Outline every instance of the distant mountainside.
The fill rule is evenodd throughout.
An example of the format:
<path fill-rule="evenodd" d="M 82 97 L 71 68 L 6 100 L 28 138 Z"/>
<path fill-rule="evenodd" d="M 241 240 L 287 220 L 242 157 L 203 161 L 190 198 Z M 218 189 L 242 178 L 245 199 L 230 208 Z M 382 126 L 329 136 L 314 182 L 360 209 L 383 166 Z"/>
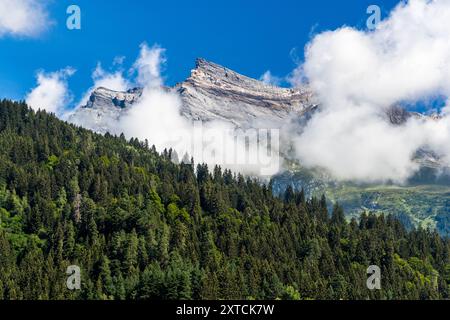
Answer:
<path fill-rule="evenodd" d="M 180 113 L 188 119 L 194 120 L 211 121 L 219 120 L 231 123 L 240 128 L 262 127 L 281 128 L 294 119 L 308 119 L 320 108 L 320 104 L 311 89 L 306 86 L 293 89 L 276 87 L 245 76 L 222 66 L 202 59 L 198 59 L 190 77 L 176 86 L 163 89 L 178 95 L 182 103 Z M 448 169 L 440 161 L 438 156 L 424 147 L 416 152 L 415 159 L 422 166 L 420 172 L 410 180 L 410 186 L 398 187 L 396 201 L 391 197 L 392 191 L 391 187 L 369 186 L 363 187 L 349 183 L 339 183 L 324 173 L 304 168 L 299 164 L 288 166 L 288 171 L 274 177 L 275 192 L 283 192 L 290 184 L 298 189 L 304 188 L 309 195 L 324 193 L 331 199 L 342 202 L 349 215 L 356 216 L 363 210 L 378 212 L 388 212 L 402 217 L 406 225 L 413 226 L 436 227 L 443 235 L 449 235 L 450 195 L 447 188 L 450 184 L 449 176 L 441 173 Z M 124 92 L 118 92 L 103 88 L 98 88 L 93 91 L 87 104 L 74 112 L 68 121 L 101 133 L 115 130 L 110 125 L 127 113 L 132 106 L 139 101 L 143 93 L 143 88 L 137 88 Z M 398 106 L 390 106 L 385 109 L 385 119 L 394 125 L 402 126 L 411 116 L 428 121 L 434 121 L 437 115 L 430 116 L 408 111 Z M 366 201 L 373 198 L 381 199 L 384 195 L 390 201 Z"/>
<path fill-rule="evenodd" d="M 308 197 L 325 194 L 330 201 L 330 208 L 336 201 L 344 208 L 348 218 L 357 217 L 363 212 L 367 212 L 379 214 L 391 214 L 399 219 L 408 228 L 436 229 L 443 236 L 450 236 L 450 184 L 439 181 L 418 183 L 411 183 L 405 186 L 387 185 L 364 185 L 347 182 L 336 181 L 319 170 L 313 170 L 301 167 L 296 167 L 273 178 L 272 184 L 274 193 L 281 196 L 289 185 L 296 190 L 304 190 Z"/>

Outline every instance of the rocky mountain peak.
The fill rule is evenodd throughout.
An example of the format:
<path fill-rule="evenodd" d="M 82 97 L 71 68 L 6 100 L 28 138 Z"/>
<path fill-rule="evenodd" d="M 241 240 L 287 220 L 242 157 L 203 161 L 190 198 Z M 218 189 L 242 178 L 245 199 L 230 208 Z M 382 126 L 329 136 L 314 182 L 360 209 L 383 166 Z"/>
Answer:
<path fill-rule="evenodd" d="M 182 102 L 180 113 L 190 120 L 212 121 L 216 120 L 230 122 L 239 127 L 256 127 L 258 123 L 263 126 L 280 127 L 290 116 L 300 116 L 315 108 L 316 104 L 312 93 L 307 87 L 291 89 L 272 86 L 238 73 L 232 70 L 212 62 L 199 58 L 189 78 L 172 88 L 163 88 L 178 95 Z M 70 120 L 76 123 L 90 124 L 89 128 L 100 132 L 108 131 L 108 122 L 113 119 L 117 119 L 142 97 L 143 89 L 135 88 L 124 92 L 120 92 L 100 87 L 93 91 L 86 105 L 75 112 Z"/>
<path fill-rule="evenodd" d="M 196 58 L 196 67 L 192 70 L 191 75 L 185 82 L 200 83 L 203 85 L 217 86 L 222 88 L 229 89 L 234 88 L 242 91 L 247 90 L 261 94 L 266 94 L 267 96 L 274 95 L 287 95 L 291 96 L 296 94 L 304 96 L 308 94 L 312 96 L 312 92 L 307 87 L 291 88 L 283 88 L 268 84 L 250 77 L 241 74 L 215 63 L 206 60 L 202 58 Z"/>
<path fill-rule="evenodd" d="M 221 85 L 226 84 L 230 85 L 232 84 L 237 85 L 248 88 L 255 87 L 260 87 L 263 83 L 254 79 L 247 77 L 227 68 L 212 62 L 206 60 L 202 58 L 198 58 L 196 61 L 196 68 L 191 72 L 191 76 L 188 80 L 192 81 L 207 82 L 213 85 Z"/>
<path fill-rule="evenodd" d="M 314 96 L 307 87 L 293 89 L 283 88 L 266 84 L 260 81 L 243 75 L 215 63 L 199 58 L 196 62 L 196 67 L 192 70 L 191 75 L 187 80 L 177 85 L 175 89 L 180 95 L 183 101 L 182 113 L 189 118 L 206 121 L 215 120 L 222 120 L 233 123 L 240 127 L 254 127 L 256 122 L 270 122 L 274 124 L 293 115 L 301 115 L 315 106 Z"/>

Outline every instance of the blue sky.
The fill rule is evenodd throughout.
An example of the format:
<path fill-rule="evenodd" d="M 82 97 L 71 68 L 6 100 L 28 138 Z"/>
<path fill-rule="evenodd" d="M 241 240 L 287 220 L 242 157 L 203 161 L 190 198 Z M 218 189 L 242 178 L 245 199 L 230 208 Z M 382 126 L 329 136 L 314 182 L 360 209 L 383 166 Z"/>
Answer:
<path fill-rule="evenodd" d="M 376 2 L 364 0 L 339 1 L 325 0 L 306 1 L 282 0 L 277 1 L 235 0 L 220 1 L 204 0 L 167 1 L 121 0 L 75 0 L 70 2 L 63 0 L 50 0 L 47 7 L 52 24 L 48 30 L 34 38 L 6 35 L 0 38 L 0 98 L 22 99 L 36 84 L 35 76 L 38 70 L 53 72 L 68 66 L 75 68 L 78 72 L 70 78 L 69 85 L 76 101 L 92 84 L 91 75 L 98 61 L 102 63 L 104 68 L 109 69 L 115 56 L 126 56 L 125 66 L 129 67 L 137 57 L 140 43 L 146 42 L 150 45 L 157 43 L 167 49 L 167 66 L 164 73 L 167 84 L 172 85 L 186 78 L 193 67 L 196 57 L 203 57 L 255 78 L 270 69 L 274 75 L 284 76 L 294 69 L 295 64 L 290 53 L 294 50 L 301 60 L 303 49 L 312 34 L 346 25 L 364 28 L 368 16 L 365 11 L 370 4 L 380 5 L 384 17 L 398 1 L 385 0 Z M 66 9 L 71 4 L 79 5 L 82 13 L 82 29 L 70 31 L 66 27 Z"/>

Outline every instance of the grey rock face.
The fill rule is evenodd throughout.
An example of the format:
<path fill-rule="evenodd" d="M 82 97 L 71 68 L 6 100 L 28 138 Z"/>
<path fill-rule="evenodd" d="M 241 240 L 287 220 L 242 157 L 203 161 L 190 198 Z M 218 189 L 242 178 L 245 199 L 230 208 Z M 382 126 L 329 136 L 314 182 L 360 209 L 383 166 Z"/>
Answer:
<path fill-rule="evenodd" d="M 125 109 L 129 107 L 139 100 L 139 99 L 142 94 L 142 89 L 136 88 L 137 89 L 132 89 L 126 92 L 118 92 L 114 91 L 101 87 L 97 88 L 91 96 L 85 108 L 98 109 L 102 109 L 114 107 L 120 109 Z"/>
<path fill-rule="evenodd" d="M 272 125 L 280 125 L 282 121 L 292 116 L 299 116 L 307 112 L 316 105 L 312 92 L 307 87 L 290 89 L 275 87 L 239 74 L 221 66 L 198 58 L 196 67 L 188 79 L 174 88 L 180 95 L 183 102 L 182 114 L 191 119 L 207 121 L 216 120 L 229 121 L 240 127 L 257 127 L 270 121 Z"/>
<path fill-rule="evenodd" d="M 390 122 L 395 125 L 401 125 L 406 123 L 410 118 L 414 118 L 420 120 L 436 120 L 440 118 L 440 116 L 436 114 L 428 115 L 416 112 L 410 112 L 401 107 L 396 106 L 392 106 L 386 109 L 386 114 Z"/>
<path fill-rule="evenodd" d="M 412 115 L 411 113 L 402 108 L 396 106 L 392 106 L 386 110 L 386 114 L 390 122 L 395 125 L 401 125 L 407 122 L 408 120 Z"/>

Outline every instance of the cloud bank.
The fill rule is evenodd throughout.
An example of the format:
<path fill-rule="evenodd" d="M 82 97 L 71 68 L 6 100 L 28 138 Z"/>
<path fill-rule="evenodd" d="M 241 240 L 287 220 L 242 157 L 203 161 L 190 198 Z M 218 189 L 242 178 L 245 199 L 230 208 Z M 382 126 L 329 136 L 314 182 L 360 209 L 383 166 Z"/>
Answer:
<path fill-rule="evenodd" d="M 49 15 L 46 9 L 45 2 L 41 0 L 0 0 L 0 37 L 8 35 L 23 37 L 34 37 L 40 34 L 47 29 L 50 23 Z"/>
<path fill-rule="evenodd" d="M 374 31 L 359 30 L 347 27 L 322 33 L 314 37 L 306 49 L 305 62 L 294 71 L 292 83 L 301 83 L 305 77 L 322 104 L 321 109 L 306 126 L 300 136 L 294 139 L 298 158 L 306 165 L 326 168 L 339 179 L 369 182 L 384 182 L 391 181 L 403 183 L 420 168 L 413 159 L 417 151 L 426 146 L 436 153 L 446 165 L 450 165 L 450 107 L 444 108 L 442 119 L 428 120 L 412 117 L 401 126 L 391 124 L 386 118 L 386 109 L 397 104 L 412 103 L 440 95 L 450 97 L 450 38 L 447 25 L 450 20 L 450 1 L 440 0 L 431 1 L 421 0 L 400 3 L 391 13 L 389 17 L 380 23 Z"/>

